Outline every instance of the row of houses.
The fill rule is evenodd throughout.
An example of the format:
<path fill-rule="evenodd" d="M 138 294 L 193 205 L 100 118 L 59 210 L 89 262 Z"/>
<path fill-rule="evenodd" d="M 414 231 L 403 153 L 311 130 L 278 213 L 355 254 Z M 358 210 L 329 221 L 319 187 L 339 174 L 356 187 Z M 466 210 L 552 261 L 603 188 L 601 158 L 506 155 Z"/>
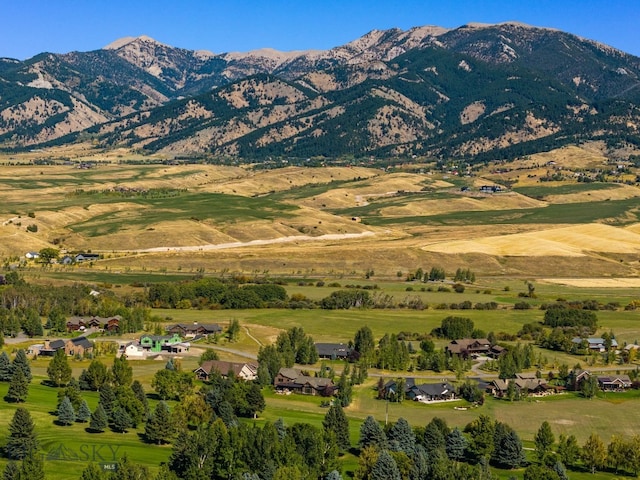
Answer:
<path fill-rule="evenodd" d="M 57 262 L 62 264 L 67 265 L 75 263 L 79 263 L 98 260 L 101 256 L 99 254 L 89 253 L 79 253 L 75 255 L 65 255 Z M 25 254 L 25 259 L 35 260 L 40 258 L 39 252 L 31 251 Z"/>

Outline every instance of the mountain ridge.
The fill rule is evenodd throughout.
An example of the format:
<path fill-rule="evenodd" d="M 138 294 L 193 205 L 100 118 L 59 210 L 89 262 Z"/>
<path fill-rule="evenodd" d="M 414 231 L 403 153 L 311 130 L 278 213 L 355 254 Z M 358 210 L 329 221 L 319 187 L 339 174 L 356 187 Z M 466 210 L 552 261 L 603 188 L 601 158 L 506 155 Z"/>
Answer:
<path fill-rule="evenodd" d="M 457 28 L 422 26 L 409 29 L 373 30 L 349 43 L 326 50 L 280 51 L 269 49 L 217 54 L 172 47 L 145 35 L 121 38 L 94 52 L 44 53 L 25 61 L 0 60 L 0 82 L 6 86 L 7 94 L 0 97 L 0 145 L 12 149 L 76 141 L 88 135 L 102 147 L 124 146 L 168 153 L 254 156 L 416 155 L 467 157 L 494 152 L 498 157 L 521 154 L 559 142 L 578 142 L 589 136 L 623 139 L 637 134 L 640 97 L 640 59 L 600 43 L 557 30 L 514 22 L 495 24 L 467 24 Z"/>

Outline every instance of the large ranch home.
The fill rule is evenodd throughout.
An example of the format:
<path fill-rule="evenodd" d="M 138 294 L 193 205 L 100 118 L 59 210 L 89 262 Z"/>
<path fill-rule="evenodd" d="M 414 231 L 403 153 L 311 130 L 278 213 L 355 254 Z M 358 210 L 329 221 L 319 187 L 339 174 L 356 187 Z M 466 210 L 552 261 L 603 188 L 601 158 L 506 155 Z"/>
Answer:
<path fill-rule="evenodd" d="M 274 386 L 277 392 L 284 393 L 294 392 L 308 395 L 331 396 L 336 392 L 336 388 L 331 379 L 326 378 L 314 377 L 303 375 L 301 371 L 293 368 L 281 368 L 274 380 Z"/>
<path fill-rule="evenodd" d="M 208 381 L 212 374 L 216 372 L 225 378 L 231 373 L 237 378 L 247 381 L 254 381 L 257 377 L 257 365 L 249 363 L 238 363 L 216 360 L 211 360 L 209 361 L 205 361 L 201 366 L 194 370 L 197 378 L 204 381 Z"/>
<path fill-rule="evenodd" d="M 564 391 L 565 387 L 548 384 L 546 380 L 542 378 L 537 378 L 534 374 L 518 373 L 514 379 L 497 379 L 491 382 L 486 390 L 495 397 L 502 398 L 506 396 L 510 384 L 513 383 L 517 390 L 532 396 L 544 396 Z"/>
<path fill-rule="evenodd" d="M 434 383 L 424 383 L 417 386 L 414 378 L 406 378 L 404 386 L 404 397 L 410 400 L 426 403 L 456 400 L 457 396 L 455 387 L 446 381 Z M 385 384 L 382 392 L 385 398 L 397 395 L 399 387 L 396 380 L 390 380 Z"/>
<path fill-rule="evenodd" d="M 338 343 L 315 343 L 316 350 L 319 358 L 324 359 L 329 359 L 333 360 L 338 359 L 347 359 L 350 355 L 353 349 L 346 344 Z"/>

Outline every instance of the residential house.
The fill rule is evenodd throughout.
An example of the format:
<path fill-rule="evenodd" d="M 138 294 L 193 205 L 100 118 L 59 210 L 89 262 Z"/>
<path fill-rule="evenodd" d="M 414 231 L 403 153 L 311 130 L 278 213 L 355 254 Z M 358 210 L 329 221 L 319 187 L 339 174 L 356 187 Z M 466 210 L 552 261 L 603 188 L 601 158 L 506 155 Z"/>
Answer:
<path fill-rule="evenodd" d="M 568 378 L 567 383 L 568 388 L 572 390 L 577 391 L 581 389 L 583 382 L 587 380 L 591 377 L 591 373 L 586 370 L 577 369 L 571 371 Z"/>
<path fill-rule="evenodd" d="M 149 351 L 158 353 L 162 351 L 169 351 L 171 346 L 182 343 L 182 339 L 178 334 L 174 334 L 170 336 L 151 335 L 145 334 L 140 337 L 140 345 L 145 349 Z"/>
<path fill-rule="evenodd" d="M 85 337 L 83 336 L 70 339 L 65 342 L 64 347 L 66 355 L 71 356 L 83 356 L 91 354 L 93 351 L 93 343 Z"/>
<path fill-rule="evenodd" d="M 331 379 L 326 378 L 314 377 L 303 375 L 301 371 L 293 368 L 281 368 L 274 380 L 274 386 L 277 392 L 292 392 L 310 395 L 331 396 L 336 392 L 336 388 Z"/>
<path fill-rule="evenodd" d="M 39 351 L 39 355 L 44 356 L 54 356 L 55 352 L 59 349 L 64 349 L 65 345 L 65 341 L 60 339 L 51 341 L 45 339 L 43 346 Z"/>
<path fill-rule="evenodd" d="M 415 379 L 411 377 L 403 378 L 404 382 L 404 386 L 398 385 L 398 379 L 392 379 L 386 382 L 382 388 L 382 391 L 379 391 L 378 396 L 379 398 L 394 399 L 399 395 L 399 391 L 402 387 L 405 398 L 409 392 L 411 388 L 415 386 Z"/>
<path fill-rule="evenodd" d="M 566 388 L 549 384 L 544 378 L 537 378 L 534 374 L 518 373 L 514 379 L 498 379 L 494 380 L 487 386 L 486 391 L 494 396 L 498 398 L 502 398 L 506 396 L 510 385 L 513 384 L 518 391 L 527 395 L 536 396 L 544 396 L 560 392 Z"/>
<path fill-rule="evenodd" d="M 74 257 L 75 263 L 79 263 L 89 261 L 94 261 L 99 259 L 100 255 L 99 254 L 89 253 L 79 253 Z"/>
<path fill-rule="evenodd" d="M 598 376 L 597 378 L 600 389 L 604 391 L 624 391 L 632 386 L 631 378 L 627 375 L 613 375 L 611 376 Z"/>
<path fill-rule="evenodd" d="M 74 263 L 75 262 L 75 258 L 69 255 L 64 255 L 59 261 L 60 264 L 66 265 L 70 265 Z"/>
<path fill-rule="evenodd" d="M 411 386 L 406 394 L 406 398 L 412 400 L 425 403 L 455 400 L 457 399 L 455 387 L 446 381 L 435 383 L 427 383 Z"/>
<path fill-rule="evenodd" d="M 187 337 L 191 338 L 200 335 L 208 335 L 221 333 L 223 329 L 219 324 L 200 324 L 197 322 L 191 323 L 193 324 L 181 323 L 173 325 L 167 328 L 167 332 L 171 334 L 177 334 L 183 337 Z"/>
<path fill-rule="evenodd" d="M 583 337 L 572 337 L 572 343 L 578 345 L 583 345 L 591 351 L 594 352 L 599 352 L 603 353 L 607 351 L 605 344 L 605 340 L 603 338 L 597 337 L 581 338 Z M 617 341 L 615 339 L 611 339 L 611 348 L 617 349 L 618 345 Z"/>
<path fill-rule="evenodd" d="M 25 254 L 25 258 L 32 260 L 38 259 L 40 256 L 38 252 L 28 252 Z"/>
<path fill-rule="evenodd" d="M 130 342 L 123 348 L 122 354 L 127 358 L 145 358 L 146 352 L 144 348 L 136 343 Z"/>
<path fill-rule="evenodd" d="M 491 350 L 491 344 L 488 339 L 484 338 L 478 339 L 473 339 L 467 338 L 465 339 L 458 339 L 452 341 L 447 345 L 446 350 L 449 354 L 462 356 L 463 358 L 474 357 L 480 355 L 488 355 Z"/>
<path fill-rule="evenodd" d="M 219 373 L 222 377 L 226 378 L 231 371 L 235 377 L 247 381 L 254 381 L 257 377 L 257 365 L 250 363 L 239 363 L 216 360 L 204 361 L 203 364 L 194 371 L 198 379 L 207 381 L 214 372 Z"/>
<path fill-rule="evenodd" d="M 333 360 L 338 359 L 347 359 L 350 355 L 353 349 L 347 345 L 340 343 L 315 343 L 315 345 L 319 358 L 329 359 Z"/>

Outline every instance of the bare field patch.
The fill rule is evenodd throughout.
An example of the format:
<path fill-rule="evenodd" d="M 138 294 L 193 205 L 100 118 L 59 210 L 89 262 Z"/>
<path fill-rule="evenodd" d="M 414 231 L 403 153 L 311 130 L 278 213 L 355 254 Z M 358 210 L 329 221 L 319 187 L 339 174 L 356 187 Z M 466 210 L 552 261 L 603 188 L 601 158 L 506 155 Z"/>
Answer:
<path fill-rule="evenodd" d="M 540 281 L 553 284 L 583 288 L 609 288 L 613 289 L 622 288 L 640 288 L 640 278 L 543 278 L 538 280 Z"/>
<path fill-rule="evenodd" d="M 361 178 L 368 178 L 380 173 L 373 169 L 358 167 L 335 167 L 315 168 L 289 167 L 279 169 L 250 172 L 247 176 L 214 184 L 206 187 L 204 191 L 250 196 L 262 195 L 272 192 L 279 192 L 302 186 L 318 184 L 327 184 L 333 181 L 346 181 Z"/>
<path fill-rule="evenodd" d="M 537 208 L 545 207 L 547 203 L 514 193 L 507 193 L 496 195 L 477 195 L 461 196 L 458 198 L 434 200 L 425 200 L 411 201 L 409 197 L 407 205 L 382 208 L 380 212 L 383 216 L 398 217 L 424 215 L 433 215 L 461 211 L 509 210 L 514 209 Z"/>
<path fill-rule="evenodd" d="M 640 251 L 640 235 L 621 228 L 598 224 L 588 224 L 549 229 L 545 229 L 540 231 L 501 236 L 492 236 L 467 240 L 456 240 L 448 242 L 441 242 L 424 246 L 426 250 L 445 253 L 457 253 L 476 252 L 491 255 L 530 256 L 534 257 L 547 256 L 582 256 L 589 252 L 619 252 Z"/>
<path fill-rule="evenodd" d="M 560 195 L 551 195 L 545 196 L 545 200 L 550 203 L 556 204 L 573 203 L 594 202 L 612 200 L 624 200 L 626 199 L 640 197 L 640 187 L 619 184 L 614 188 L 598 190 L 592 190 L 583 192 Z"/>

